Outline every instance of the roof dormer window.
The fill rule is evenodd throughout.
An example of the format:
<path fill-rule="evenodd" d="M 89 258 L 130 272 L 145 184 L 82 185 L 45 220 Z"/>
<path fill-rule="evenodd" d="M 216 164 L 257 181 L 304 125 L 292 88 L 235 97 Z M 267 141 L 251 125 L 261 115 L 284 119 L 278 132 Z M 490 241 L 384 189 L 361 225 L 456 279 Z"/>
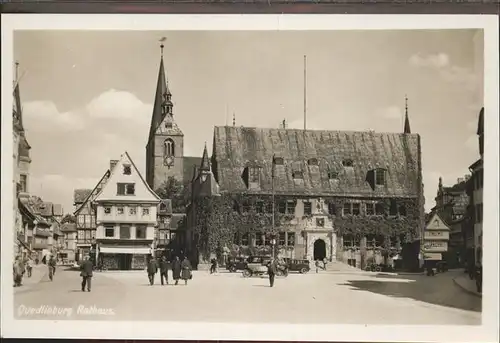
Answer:
<path fill-rule="evenodd" d="M 123 165 L 123 174 L 126 175 L 131 175 L 131 165 Z"/>
<path fill-rule="evenodd" d="M 303 172 L 301 171 L 295 171 L 292 173 L 292 177 L 295 179 L 303 179 Z"/>
<path fill-rule="evenodd" d="M 375 185 L 380 186 L 384 186 L 386 183 L 386 170 L 381 168 L 379 168 L 374 170 L 375 181 Z"/>
<path fill-rule="evenodd" d="M 281 157 L 274 157 L 273 162 L 276 165 L 284 165 L 284 159 Z"/>
<path fill-rule="evenodd" d="M 314 158 L 311 158 L 307 161 L 309 166 L 318 166 L 318 159 Z"/>
<path fill-rule="evenodd" d="M 342 165 L 345 167 L 353 167 L 354 164 L 352 159 L 345 159 L 342 161 Z"/>
<path fill-rule="evenodd" d="M 338 180 L 338 173 L 335 171 L 328 171 L 328 178 L 331 180 Z"/>

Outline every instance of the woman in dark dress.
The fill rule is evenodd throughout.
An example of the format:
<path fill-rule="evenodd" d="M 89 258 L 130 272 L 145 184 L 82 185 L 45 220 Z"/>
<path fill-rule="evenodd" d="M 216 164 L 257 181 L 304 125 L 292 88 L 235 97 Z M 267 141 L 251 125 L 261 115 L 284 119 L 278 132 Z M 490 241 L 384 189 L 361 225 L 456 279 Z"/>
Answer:
<path fill-rule="evenodd" d="M 177 285 L 179 280 L 181 277 L 181 263 L 178 256 L 176 256 L 172 264 L 172 270 L 173 278 L 175 281 L 175 285 Z"/>
<path fill-rule="evenodd" d="M 189 260 L 185 257 L 184 258 L 181 264 L 181 270 L 182 268 L 181 274 L 181 278 L 185 281 L 185 285 L 187 285 L 188 280 L 191 279 L 191 272 L 192 268 Z"/>

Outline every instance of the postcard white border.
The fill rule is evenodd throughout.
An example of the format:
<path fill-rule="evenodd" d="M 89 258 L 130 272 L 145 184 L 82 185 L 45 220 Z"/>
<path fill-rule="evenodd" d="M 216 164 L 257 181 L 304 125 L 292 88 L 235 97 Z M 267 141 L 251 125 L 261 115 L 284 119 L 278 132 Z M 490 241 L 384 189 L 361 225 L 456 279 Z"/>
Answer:
<path fill-rule="evenodd" d="M 1 326 L 3 337 L 44 338 L 175 339 L 208 340 L 256 340 L 351 341 L 489 342 L 498 341 L 498 209 L 499 201 L 498 172 L 499 151 L 498 138 L 499 88 L 498 69 L 499 65 L 498 26 L 498 17 L 494 15 L 149 15 L 112 15 L 20 14 L 1 14 L 2 76 L 2 168 L 1 178 L 2 192 L 1 218 L 2 222 L 2 241 L 1 295 L 2 307 Z M 489 192 L 484 191 L 484 242 L 487 246 L 484 250 L 483 324 L 479 326 L 426 326 L 336 325 L 233 324 L 225 323 L 215 324 L 199 323 L 115 322 L 65 321 L 61 323 L 54 321 L 30 321 L 28 325 L 13 318 L 13 293 L 10 280 L 13 243 L 13 231 L 8 229 L 13 227 L 12 202 L 12 155 L 6 152 L 12 151 L 12 118 L 13 34 L 14 30 L 174 30 L 323 30 L 450 29 L 463 29 L 468 28 L 484 28 L 485 52 L 485 151 L 485 184 Z"/>

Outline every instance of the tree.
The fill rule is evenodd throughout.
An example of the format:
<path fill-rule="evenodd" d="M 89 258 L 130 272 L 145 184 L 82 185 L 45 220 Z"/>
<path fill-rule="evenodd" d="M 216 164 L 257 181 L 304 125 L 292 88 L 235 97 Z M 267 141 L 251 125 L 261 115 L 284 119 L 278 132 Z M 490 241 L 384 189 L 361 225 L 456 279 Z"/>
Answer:
<path fill-rule="evenodd" d="M 74 215 L 72 214 L 67 214 L 62 218 L 61 223 L 61 224 L 70 223 L 76 223 L 76 219 Z"/>
<path fill-rule="evenodd" d="M 170 176 L 156 191 L 156 194 L 162 199 L 171 199 L 172 203 L 172 209 L 173 213 L 185 213 L 188 198 L 187 189 L 183 184 L 174 177 Z"/>

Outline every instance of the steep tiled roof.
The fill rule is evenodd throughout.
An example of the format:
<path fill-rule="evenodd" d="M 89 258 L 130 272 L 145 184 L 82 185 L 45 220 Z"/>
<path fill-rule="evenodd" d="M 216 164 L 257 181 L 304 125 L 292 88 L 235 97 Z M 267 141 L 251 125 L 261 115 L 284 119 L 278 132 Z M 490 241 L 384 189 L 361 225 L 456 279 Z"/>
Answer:
<path fill-rule="evenodd" d="M 467 183 L 465 180 L 461 182 L 454 185 L 450 187 L 443 187 L 443 192 L 446 193 L 456 193 L 465 192 L 467 188 Z"/>
<path fill-rule="evenodd" d="M 75 189 L 74 192 L 74 204 L 80 204 L 84 202 L 88 196 L 92 193 L 92 189 Z"/>
<path fill-rule="evenodd" d="M 251 165 L 260 167 L 260 192 L 271 193 L 271 179 L 273 155 L 283 159 L 283 166 L 276 166 L 274 188 L 277 194 L 307 194 L 377 196 L 419 196 L 421 180 L 420 138 L 417 134 L 332 131 L 324 131 L 253 128 L 224 126 L 214 128 L 213 170 L 222 192 L 232 191 L 243 192 L 247 190 L 242 175 L 246 166 Z M 387 180 L 385 186 L 373 188 L 367 180 L 368 173 L 375 168 L 386 169 Z M 303 182 L 294 180 L 292 173 L 298 171 L 303 172 Z M 353 167 L 343 167 L 343 161 L 352 159 Z M 329 172 L 338 173 L 335 181 L 329 180 Z M 317 165 L 308 165 L 308 160 L 317 158 Z"/>

